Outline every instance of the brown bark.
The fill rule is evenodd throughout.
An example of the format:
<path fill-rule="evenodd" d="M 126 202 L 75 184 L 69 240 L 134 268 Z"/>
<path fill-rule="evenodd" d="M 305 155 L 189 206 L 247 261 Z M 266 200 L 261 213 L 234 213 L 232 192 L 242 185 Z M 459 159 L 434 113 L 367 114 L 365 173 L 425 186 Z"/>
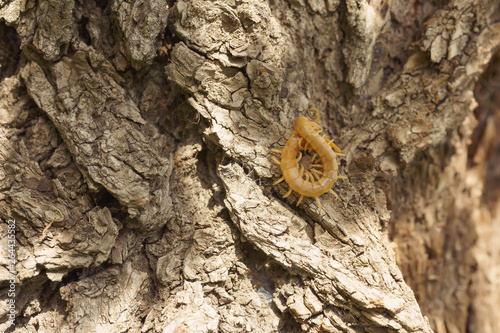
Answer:
<path fill-rule="evenodd" d="M 168 3 L 159 0 L 98 2 L 16 0 L 0 4 L 2 60 L 0 90 L 0 215 L 3 220 L 16 219 L 17 260 L 16 327 L 9 327 L 7 308 L 2 309 L 0 327 L 18 332 L 126 332 L 432 332 L 496 332 L 500 325 L 490 314 L 500 303 L 496 291 L 499 259 L 494 241 L 498 229 L 497 150 L 498 60 L 489 61 L 500 44 L 499 1 L 333 1 L 217 1 L 193 0 Z M 320 124 L 346 154 L 340 172 L 349 177 L 333 186 L 340 199 L 328 193 L 321 197 L 322 212 L 309 197 L 298 208 L 296 193 L 283 200 L 288 185 L 270 185 L 281 176 L 279 167 L 272 163 L 270 149 L 283 147 L 292 130 L 294 119 L 311 107 L 320 109 Z M 8 301 L 8 269 L 2 256 L 1 297 Z M 2 224 L 2 251 L 7 248 L 7 224 Z"/>

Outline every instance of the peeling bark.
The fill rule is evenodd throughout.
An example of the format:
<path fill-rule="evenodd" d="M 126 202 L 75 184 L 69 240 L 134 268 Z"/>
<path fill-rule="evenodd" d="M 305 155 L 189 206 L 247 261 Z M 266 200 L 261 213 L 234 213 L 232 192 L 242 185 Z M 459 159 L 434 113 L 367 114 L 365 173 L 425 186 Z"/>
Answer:
<path fill-rule="evenodd" d="M 97 2 L 12 0 L 0 3 L 0 210 L 1 220 L 16 219 L 16 327 L 10 327 L 5 306 L 0 312 L 0 329 L 21 332 L 128 331 L 139 332 L 495 332 L 499 326 L 489 315 L 498 307 L 496 268 L 500 265 L 493 245 L 497 226 L 497 150 L 498 60 L 490 61 L 500 44 L 499 0 L 446 2 L 345 0 L 239 1 L 182 0 L 170 3 L 158 0 Z M 334 187 L 339 199 L 328 193 L 321 197 L 322 212 L 309 197 L 297 207 L 297 195 L 282 199 L 289 186 L 271 184 L 282 175 L 272 162 L 270 148 L 282 148 L 293 129 L 293 120 L 312 106 L 320 110 L 320 124 L 346 154 L 339 171 L 349 179 L 337 181 Z M 2 299 L 8 302 L 7 224 L 2 223 L 0 281 Z"/>

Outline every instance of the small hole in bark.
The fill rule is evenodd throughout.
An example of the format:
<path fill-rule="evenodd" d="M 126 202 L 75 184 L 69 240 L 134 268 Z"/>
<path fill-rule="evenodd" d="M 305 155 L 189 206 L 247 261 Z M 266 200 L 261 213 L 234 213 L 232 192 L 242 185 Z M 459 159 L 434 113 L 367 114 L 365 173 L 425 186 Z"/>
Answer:
<path fill-rule="evenodd" d="M 12 76 L 18 68 L 20 49 L 19 50 L 20 41 L 16 32 L 14 28 L 8 26 L 2 21 L 0 24 L 0 80 L 6 77 Z"/>
<path fill-rule="evenodd" d="M 91 38 L 89 33 L 87 29 L 87 25 L 89 21 L 90 20 L 86 17 L 82 17 L 80 21 L 78 23 L 78 32 L 80 37 L 82 41 L 88 45 L 90 45 L 91 41 Z"/>

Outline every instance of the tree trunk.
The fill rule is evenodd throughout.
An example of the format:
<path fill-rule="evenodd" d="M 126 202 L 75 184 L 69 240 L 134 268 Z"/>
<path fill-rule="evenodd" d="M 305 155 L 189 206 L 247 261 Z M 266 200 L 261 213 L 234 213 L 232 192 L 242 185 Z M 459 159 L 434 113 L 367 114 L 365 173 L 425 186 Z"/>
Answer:
<path fill-rule="evenodd" d="M 495 135 L 500 123 L 500 57 L 494 55 L 500 44 L 499 0 L 402 1 L 362 0 L 224 1 L 192 0 L 169 2 L 158 0 L 127 1 L 14 0 L 0 2 L 0 163 L 1 269 L 1 330 L 20 332 L 440 332 L 499 332 L 500 321 L 493 315 L 500 304 L 498 289 L 500 206 L 499 136 Z M 328 192 L 316 199 L 293 194 L 283 199 L 290 186 L 285 182 L 272 186 L 282 175 L 271 148 L 282 149 L 293 131 L 295 117 L 304 116 L 309 108 L 317 108 L 320 126 L 342 151 L 338 179 L 333 188 L 339 198 Z M 8 242 L 15 224 L 15 246 Z M 16 256 L 15 271 L 7 259 Z M 14 303 L 15 317 L 8 315 Z"/>

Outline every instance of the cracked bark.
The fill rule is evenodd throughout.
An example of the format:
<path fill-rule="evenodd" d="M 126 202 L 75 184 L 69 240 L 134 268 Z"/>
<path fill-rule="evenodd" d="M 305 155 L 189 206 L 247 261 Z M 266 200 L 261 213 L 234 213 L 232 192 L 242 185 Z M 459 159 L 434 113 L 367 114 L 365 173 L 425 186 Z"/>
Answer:
<path fill-rule="evenodd" d="M 160 0 L 98 2 L 18 0 L 0 4 L 1 81 L 0 86 L 0 217 L 17 219 L 17 327 L 8 329 L 6 308 L 2 308 L 0 328 L 23 332 L 123 331 L 162 332 L 467 332 L 496 332 L 500 326 L 490 315 L 500 301 L 492 292 L 500 281 L 495 275 L 499 262 L 494 239 L 498 224 L 495 162 L 499 155 L 494 125 L 498 124 L 498 59 L 493 55 L 500 44 L 499 1 L 317 1 L 177 1 L 169 4 Z M 350 178 L 335 185 L 339 200 L 328 194 L 321 197 L 322 211 L 309 198 L 296 208 L 297 195 L 282 199 L 288 185 L 270 186 L 281 174 L 270 158 L 270 148 L 284 146 L 296 119 L 311 106 L 320 110 L 322 128 L 346 153 L 340 170 Z M 7 296 L 8 275 L 3 255 L 1 273 L 2 299 Z M 6 244 L 6 226 L 2 224 L 2 244 Z"/>

